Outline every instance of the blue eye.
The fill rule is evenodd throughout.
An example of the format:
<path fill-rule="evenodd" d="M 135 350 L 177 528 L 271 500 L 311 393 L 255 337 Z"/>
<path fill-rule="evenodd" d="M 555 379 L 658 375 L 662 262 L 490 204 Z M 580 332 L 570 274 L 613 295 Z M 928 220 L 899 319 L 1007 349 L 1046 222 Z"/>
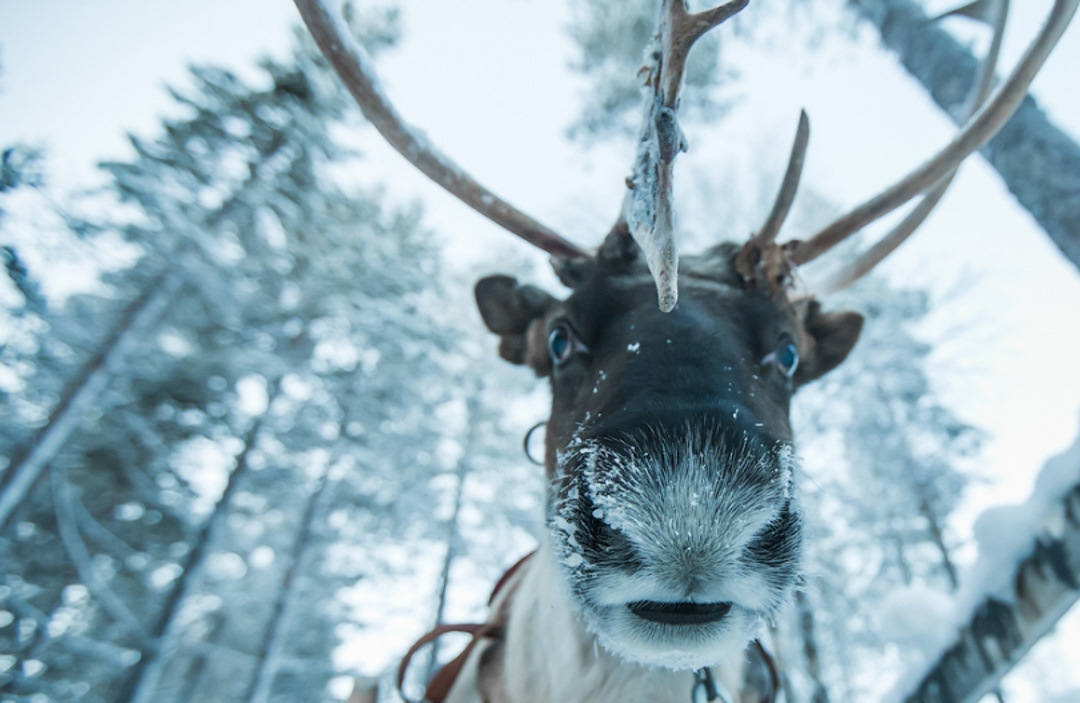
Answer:
<path fill-rule="evenodd" d="M 799 364 L 799 357 L 797 347 L 789 340 L 781 343 L 774 353 L 775 362 L 780 371 L 790 378 L 795 374 Z"/>
<path fill-rule="evenodd" d="M 548 338 L 548 351 L 554 363 L 559 364 L 566 362 L 572 356 L 574 347 L 571 333 L 567 326 L 562 323 L 553 328 Z"/>

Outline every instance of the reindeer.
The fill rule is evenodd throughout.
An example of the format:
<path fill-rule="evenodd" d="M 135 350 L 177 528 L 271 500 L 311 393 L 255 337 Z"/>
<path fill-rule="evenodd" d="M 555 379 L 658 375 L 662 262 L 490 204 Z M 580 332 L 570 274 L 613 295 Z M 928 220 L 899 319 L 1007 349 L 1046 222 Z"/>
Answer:
<path fill-rule="evenodd" d="M 499 355 L 550 380 L 552 399 L 544 461 L 547 479 L 546 530 L 535 553 L 508 575 L 494 597 L 490 622 L 463 628 L 475 635 L 468 649 L 428 690 L 428 701 L 540 703 L 715 700 L 773 701 L 779 687 L 768 657 L 754 638 L 788 601 L 799 580 L 803 536 L 795 480 L 798 469 L 788 411 L 793 392 L 839 365 L 855 345 L 864 320 L 856 311 L 826 312 L 813 296 L 794 293 L 792 272 L 874 220 L 922 194 L 922 203 L 906 220 L 826 287 L 836 290 L 864 273 L 915 230 L 962 161 L 1007 121 L 1072 16 L 1079 0 L 1057 0 L 1042 31 L 994 97 L 988 100 L 1006 8 L 996 4 L 995 37 L 971 100 L 971 118 L 953 141 L 917 170 L 804 241 L 776 242 L 796 190 L 808 142 L 808 121 L 803 113 L 780 193 L 766 223 L 746 243 L 724 242 L 680 261 L 675 244 L 671 194 L 674 157 L 687 147 L 676 118 L 684 63 L 693 42 L 747 5 L 741 0 L 691 14 L 682 0 L 662 0 L 656 39 L 645 55 L 645 117 L 621 216 L 594 255 L 574 245 L 486 190 L 410 130 L 379 89 L 367 57 L 320 0 L 295 0 L 313 36 L 371 121 L 390 143 L 432 179 L 502 226 L 552 254 L 555 272 L 571 293 L 563 299 L 504 275 L 480 280 L 474 291 L 483 322 L 499 339 Z"/>

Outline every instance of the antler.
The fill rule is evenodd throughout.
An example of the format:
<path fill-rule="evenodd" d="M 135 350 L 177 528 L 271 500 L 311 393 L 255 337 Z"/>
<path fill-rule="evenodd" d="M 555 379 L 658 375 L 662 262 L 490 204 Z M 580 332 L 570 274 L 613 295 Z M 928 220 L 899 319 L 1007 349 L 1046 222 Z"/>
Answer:
<path fill-rule="evenodd" d="M 644 67 L 647 94 L 645 112 L 627 195 L 623 202 L 622 215 L 630 234 L 642 249 L 657 286 L 660 310 L 669 312 L 677 301 L 677 281 L 678 253 L 674 235 L 672 202 L 673 162 L 678 153 L 687 149 L 686 140 L 678 124 L 677 113 L 686 59 L 694 43 L 705 34 L 744 8 L 750 0 L 733 0 L 712 9 L 690 14 L 684 0 L 663 0 L 658 27 Z"/>
<path fill-rule="evenodd" d="M 864 276 L 896 249 L 917 230 L 938 204 L 950 186 L 957 172 L 955 168 L 924 195 L 914 209 L 894 228 L 868 249 L 833 273 L 822 283 L 814 287 L 817 294 L 826 295 L 846 288 Z M 993 27 L 992 40 L 983 59 L 963 110 L 963 119 L 967 120 L 984 104 L 992 89 L 1008 14 L 1009 0 L 979 0 L 973 3 L 935 17 L 935 21 L 948 16 L 961 15 L 986 22 Z"/>
<path fill-rule="evenodd" d="M 338 13 L 330 11 L 323 0 L 295 0 L 295 4 L 316 43 L 355 99 L 365 116 L 394 148 L 422 172 L 456 197 L 495 223 L 554 256 L 572 258 L 589 257 L 588 253 L 502 199 L 476 181 L 405 123 L 382 91 L 368 54 L 351 36 Z"/>
<path fill-rule="evenodd" d="M 796 136 L 785 174 L 774 205 L 766 221 L 758 233 L 745 243 L 736 257 L 735 268 L 748 285 L 755 285 L 759 282 L 767 286 L 774 293 L 779 290 L 787 277 L 788 267 L 784 249 L 787 245 L 777 246 L 775 240 L 789 212 L 796 194 L 802 171 L 809 139 L 809 120 L 805 111 L 801 111 Z"/>
<path fill-rule="evenodd" d="M 992 138 L 1013 114 L 1025 96 L 1028 88 L 1074 15 L 1080 0 L 1055 0 L 1047 21 L 1020 61 L 995 95 L 939 153 L 896 183 L 820 230 L 806 242 L 788 242 L 789 259 L 792 264 L 799 265 L 813 260 L 868 224 L 899 207 L 951 174 L 965 158 Z"/>
<path fill-rule="evenodd" d="M 646 100 L 646 112 L 627 196 L 615 231 L 628 232 L 641 248 L 657 285 L 660 308 L 670 312 L 677 300 L 677 273 L 678 257 L 673 230 L 672 201 L 672 166 L 675 156 L 686 149 L 686 141 L 676 121 L 685 63 L 695 41 L 745 7 L 750 0 L 733 0 L 709 10 L 690 14 L 684 0 L 663 0 L 658 28 L 644 73 L 653 100 Z M 547 252 L 564 259 L 589 258 L 589 254 L 492 193 L 469 176 L 405 123 L 382 91 L 366 51 L 351 38 L 338 13 L 329 11 L 324 0 L 293 0 L 320 49 L 357 102 L 366 117 L 399 153 L 442 187 L 496 223 Z"/>

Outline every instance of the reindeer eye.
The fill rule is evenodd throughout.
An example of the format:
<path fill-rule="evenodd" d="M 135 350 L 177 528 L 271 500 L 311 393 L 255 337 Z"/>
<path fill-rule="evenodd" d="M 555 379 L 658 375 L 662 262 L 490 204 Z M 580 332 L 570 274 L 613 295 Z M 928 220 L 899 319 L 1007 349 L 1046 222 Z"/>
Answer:
<path fill-rule="evenodd" d="M 797 369 L 799 364 L 799 357 L 797 348 L 791 340 L 784 340 L 774 353 L 776 356 L 776 363 L 779 369 L 789 378 L 793 376 Z"/>
<path fill-rule="evenodd" d="M 565 363 L 573 356 L 574 350 L 574 339 L 570 330 L 566 324 L 558 324 L 552 330 L 548 338 L 548 347 L 549 353 L 554 363 L 559 364 Z"/>
<path fill-rule="evenodd" d="M 799 359 L 798 350 L 793 341 L 785 335 L 776 349 L 767 355 L 763 360 L 763 364 L 775 364 L 778 370 L 788 378 L 792 378 L 797 370 L 799 363 Z"/>

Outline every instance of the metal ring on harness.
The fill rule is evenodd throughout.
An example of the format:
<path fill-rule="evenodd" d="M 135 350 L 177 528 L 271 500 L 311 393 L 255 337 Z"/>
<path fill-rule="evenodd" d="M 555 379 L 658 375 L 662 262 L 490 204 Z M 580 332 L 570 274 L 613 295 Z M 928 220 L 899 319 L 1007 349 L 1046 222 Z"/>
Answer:
<path fill-rule="evenodd" d="M 523 441 L 523 446 L 524 452 L 529 461 L 537 465 L 541 466 L 545 465 L 543 460 L 537 460 L 530 451 L 530 444 L 532 437 L 536 430 L 542 427 L 546 427 L 547 421 L 540 421 L 529 429 L 526 434 Z"/>

